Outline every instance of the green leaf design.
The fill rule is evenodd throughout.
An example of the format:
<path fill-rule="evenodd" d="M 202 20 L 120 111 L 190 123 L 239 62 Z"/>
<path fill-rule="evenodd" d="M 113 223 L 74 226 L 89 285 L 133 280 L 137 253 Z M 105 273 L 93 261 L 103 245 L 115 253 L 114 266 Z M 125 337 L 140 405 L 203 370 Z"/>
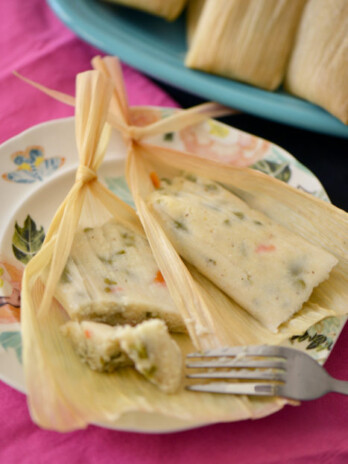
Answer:
<path fill-rule="evenodd" d="M 288 163 L 284 162 L 283 163 L 279 163 L 272 161 L 264 160 L 260 160 L 251 167 L 262 172 L 285 182 L 289 182 L 291 175 L 291 170 Z"/>
<path fill-rule="evenodd" d="M 20 364 L 21 362 L 22 364 L 22 342 L 21 333 L 19 332 L 5 332 L 7 331 L 0 333 L 0 346 L 1 346 L 6 350 L 13 349 Z"/>
<path fill-rule="evenodd" d="M 327 341 L 327 337 L 325 335 L 317 334 L 311 339 L 311 343 L 306 347 L 307 350 L 316 349 L 324 349 Z"/>
<path fill-rule="evenodd" d="M 29 214 L 25 219 L 23 227 L 20 227 L 16 221 L 15 226 L 15 230 L 12 239 L 12 249 L 15 256 L 18 260 L 25 264 L 27 264 L 31 259 L 40 249 L 45 237 L 44 228 L 37 229 L 35 221 L 33 221 Z"/>
<path fill-rule="evenodd" d="M 135 209 L 135 205 L 131 194 L 129 190 L 128 186 L 124 177 L 106 177 L 105 180 L 106 183 L 108 188 L 121 199 Z"/>
<path fill-rule="evenodd" d="M 331 339 L 330 341 L 326 335 L 315 333 L 311 336 L 308 330 L 304 334 L 300 335 L 295 335 L 290 338 L 291 343 L 294 343 L 296 341 L 300 343 L 308 340 L 309 344 L 304 348 L 307 350 L 311 350 L 315 349 L 317 351 L 321 351 L 326 349 L 329 350 L 331 349 L 333 343 Z"/>

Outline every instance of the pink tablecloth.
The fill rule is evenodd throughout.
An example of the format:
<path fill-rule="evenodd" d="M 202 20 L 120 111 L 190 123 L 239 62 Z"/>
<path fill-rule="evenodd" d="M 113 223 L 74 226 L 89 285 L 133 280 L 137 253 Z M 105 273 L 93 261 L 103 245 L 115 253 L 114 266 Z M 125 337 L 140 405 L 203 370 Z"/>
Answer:
<path fill-rule="evenodd" d="M 330 394 L 323 398 L 297 407 L 287 407 L 275 415 L 261 420 L 217 425 L 190 431 L 167 435 L 146 435 L 106 430 L 91 426 L 86 430 L 65 434 L 43 431 L 31 422 L 27 409 L 25 396 L 0 382 L 0 462 L 5 464 L 18 463 L 96 463 L 101 464 L 110 462 L 139 464 L 156 463 L 268 463 L 348 463 L 348 397 Z M 16 79 L 11 73 L 14 68 L 31 78 L 54 88 L 74 94 L 74 77 L 77 72 L 88 69 L 90 58 L 99 52 L 81 41 L 56 19 L 43 0 L 3 0 L 0 4 L 0 104 L 1 111 L 0 142 L 39 122 L 73 114 L 73 109 L 50 99 Z M 173 101 L 144 77 L 129 67 L 125 67 L 126 82 L 131 104 L 176 105 Z M 348 378 L 348 327 L 343 332 L 327 364 L 329 372 L 340 378 Z"/>

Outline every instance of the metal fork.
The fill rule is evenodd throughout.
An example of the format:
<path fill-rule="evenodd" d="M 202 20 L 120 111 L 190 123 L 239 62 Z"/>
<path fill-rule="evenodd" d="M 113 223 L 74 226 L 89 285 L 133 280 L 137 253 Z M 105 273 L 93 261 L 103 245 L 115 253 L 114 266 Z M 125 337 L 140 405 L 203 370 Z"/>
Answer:
<path fill-rule="evenodd" d="M 187 385 L 187 389 L 195 391 L 214 393 L 271 396 L 279 396 L 296 400 L 309 400 L 318 398 L 329 392 L 335 392 L 348 395 L 348 381 L 343 381 L 332 378 L 315 360 L 305 353 L 295 349 L 285 347 L 264 345 L 264 346 L 231 347 L 211 350 L 201 353 L 192 353 L 187 356 L 188 360 L 186 367 L 206 370 L 186 375 L 190 379 L 216 380 L 208 383 Z M 195 358 L 202 358 L 199 360 L 191 361 Z"/>

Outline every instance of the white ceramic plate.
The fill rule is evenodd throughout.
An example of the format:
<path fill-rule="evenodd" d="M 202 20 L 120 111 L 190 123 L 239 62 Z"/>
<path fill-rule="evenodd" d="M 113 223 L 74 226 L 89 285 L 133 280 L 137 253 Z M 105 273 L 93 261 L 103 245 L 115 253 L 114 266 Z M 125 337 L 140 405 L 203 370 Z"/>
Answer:
<path fill-rule="evenodd" d="M 21 356 L 21 338 L 19 316 L 20 282 L 25 263 L 38 249 L 55 211 L 72 185 L 77 165 L 77 151 L 75 146 L 74 118 L 67 118 L 40 124 L 13 138 L 0 146 L 0 189 L 2 200 L 2 219 L 0 223 L 0 380 L 25 393 L 25 386 Z M 156 143 L 203 153 L 214 159 L 221 159 L 235 165 L 251 165 L 326 200 L 326 192 L 312 173 L 281 148 L 266 141 L 213 121 L 209 121 L 197 127 L 154 138 Z M 325 361 L 343 326 L 345 319 L 329 318 L 288 342 L 290 344 L 306 351 L 321 362 Z M 103 165 L 100 170 L 100 177 L 109 188 L 128 202 L 132 201 L 123 176 L 124 168 L 125 147 L 119 135 L 114 133 Z M 200 426 L 205 424 L 188 422 L 147 413 L 132 413 L 124 416 L 115 424 L 114 429 L 157 433 L 171 432 Z M 171 110 L 154 108 L 151 118 L 156 119 L 169 115 Z"/>

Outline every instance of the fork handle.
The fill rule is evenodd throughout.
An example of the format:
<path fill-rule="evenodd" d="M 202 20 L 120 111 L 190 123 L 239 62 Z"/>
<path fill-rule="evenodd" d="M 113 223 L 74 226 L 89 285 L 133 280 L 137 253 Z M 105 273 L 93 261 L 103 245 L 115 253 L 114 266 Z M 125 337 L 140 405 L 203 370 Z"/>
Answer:
<path fill-rule="evenodd" d="M 334 392 L 344 394 L 344 395 L 348 395 L 348 381 L 344 381 L 335 379 L 332 379 L 331 386 L 330 384 L 331 388 L 330 390 Z"/>

